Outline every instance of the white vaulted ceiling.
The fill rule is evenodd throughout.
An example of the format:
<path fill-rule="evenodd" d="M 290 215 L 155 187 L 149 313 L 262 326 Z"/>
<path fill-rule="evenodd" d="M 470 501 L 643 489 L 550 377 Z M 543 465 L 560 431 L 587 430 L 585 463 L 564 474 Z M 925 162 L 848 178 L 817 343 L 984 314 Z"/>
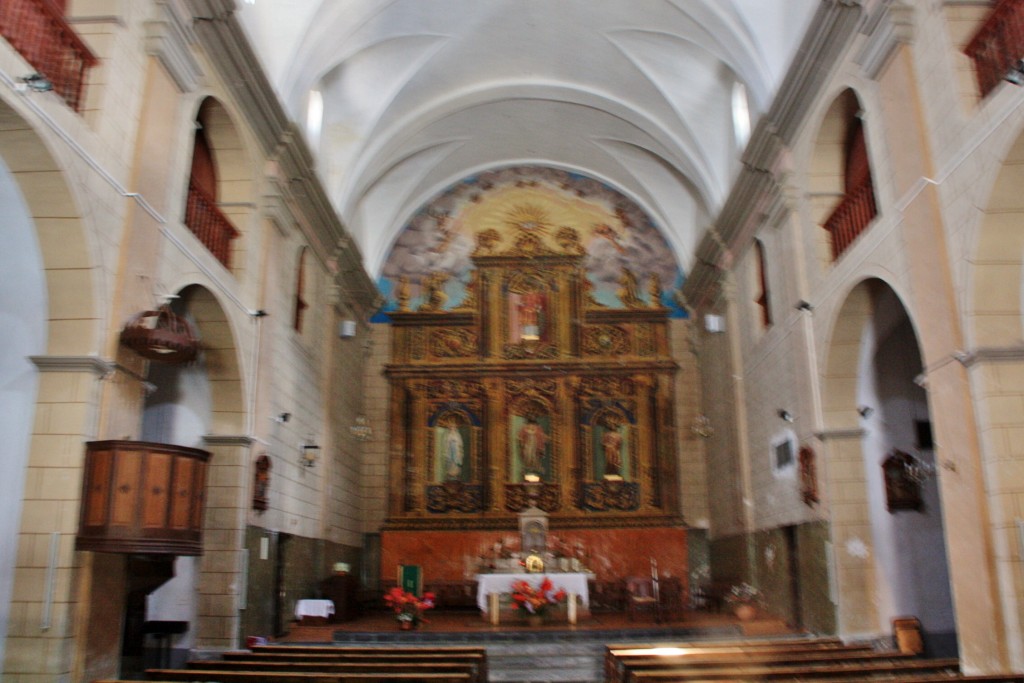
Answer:
<path fill-rule="evenodd" d="M 607 183 L 637 201 L 663 230 L 684 271 L 689 271 L 697 241 L 723 203 L 738 170 L 741 148 L 736 142 L 732 104 L 736 82 L 745 87 L 753 122 L 767 109 L 820 0 L 259 0 L 241 5 L 239 16 L 293 120 L 306 123 L 310 90 L 323 93 L 322 133 L 308 135 L 322 180 L 343 221 L 359 243 L 369 273 L 375 278 L 399 229 L 420 206 L 454 182 L 479 171 L 518 164 L 544 165 L 578 172 Z"/>

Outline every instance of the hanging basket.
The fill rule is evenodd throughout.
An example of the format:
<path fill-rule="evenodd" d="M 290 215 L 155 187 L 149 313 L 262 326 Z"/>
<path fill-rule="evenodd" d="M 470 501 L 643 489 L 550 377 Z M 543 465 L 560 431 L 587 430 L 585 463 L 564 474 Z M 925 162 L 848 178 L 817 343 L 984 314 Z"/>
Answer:
<path fill-rule="evenodd" d="M 145 358 L 162 363 L 177 364 L 192 362 L 198 356 L 199 342 L 189 322 L 184 318 L 175 314 L 165 305 L 156 310 L 147 310 L 136 315 L 127 323 L 120 336 L 120 343 Z"/>

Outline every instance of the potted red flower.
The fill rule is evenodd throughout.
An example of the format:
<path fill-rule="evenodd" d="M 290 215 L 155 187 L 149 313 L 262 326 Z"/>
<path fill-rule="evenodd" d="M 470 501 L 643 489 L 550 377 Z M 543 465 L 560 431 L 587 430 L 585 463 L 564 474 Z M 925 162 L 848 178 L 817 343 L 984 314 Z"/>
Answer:
<path fill-rule="evenodd" d="M 563 603 L 566 598 L 566 591 L 561 588 L 555 589 L 550 578 L 544 577 L 539 586 L 535 587 L 523 579 L 512 582 L 512 608 L 518 610 L 524 610 L 530 620 L 540 622 L 548 611 L 549 607 Z"/>
<path fill-rule="evenodd" d="M 426 621 L 423 616 L 424 611 L 434 607 L 434 594 L 426 591 L 421 598 L 410 592 L 405 591 L 399 587 L 393 587 L 384 596 L 384 600 L 388 607 L 394 611 L 396 619 L 403 630 L 416 628 L 421 623 Z"/>

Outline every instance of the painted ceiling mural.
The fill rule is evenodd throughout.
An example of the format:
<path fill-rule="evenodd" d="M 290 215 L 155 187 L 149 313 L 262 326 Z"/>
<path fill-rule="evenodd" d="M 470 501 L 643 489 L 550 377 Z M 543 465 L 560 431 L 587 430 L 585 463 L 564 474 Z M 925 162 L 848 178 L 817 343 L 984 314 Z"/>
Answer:
<path fill-rule="evenodd" d="M 660 284 L 660 304 L 669 309 L 672 317 L 685 317 L 685 312 L 674 297 L 684 278 L 672 251 L 656 225 L 636 203 L 604 183 L 576 173 L 538 166 L 517 166 L 483 172 L 460 181 L 426 204 L 404 227 L 385 262 L 377 285 L 387 301 L 375 321 L 387 321 L 387 313 L 398 308 L 395 294 L 400 278 L 408 283 L 409 307 L 415 311 L 425 300 L 430 273 L 446 272 L 444 309 L 457 308 L 465 297 L 474 267 L 471 258 L 480 232 L 494 230 L 507 242 L 516 233 L 531 232 L 546 240 L 557 240 L 560 228 L 574 228 L 586 253 L 585 264 L 594 299 L 602 305 L 614 308 L 625 307 L 618 297 L 625 268 L 637 277 L 643 296 L 650 299 L 650 280 L 655 276 Z"/>

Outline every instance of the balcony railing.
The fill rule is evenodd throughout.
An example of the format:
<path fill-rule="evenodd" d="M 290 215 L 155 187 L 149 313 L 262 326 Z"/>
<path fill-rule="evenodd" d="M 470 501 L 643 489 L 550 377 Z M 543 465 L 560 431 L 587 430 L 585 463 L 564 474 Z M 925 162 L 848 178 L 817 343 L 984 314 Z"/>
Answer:
<path fill-rule="evenodd" d="M 998 85 L 1024 55 L 1024 0 L 999 0 L 972 40 L 964 49 L 965 54 L 974 62 L 981 95 L 983 98 Z"/>
<path fill-rule="evenodd" d="M 185 224 L 207 248 L 226 268 L 230 268 L 231 241 L 240 234 L 216 205 L 216 201 L 190 178 L 185 218 Z"/>
<path fill-rule="evenodd" d="M 1 0 L 0 5 L 0 33 L 38 73 L 50 81 L 54 89 L 76 112 L 81 109 L 87 71 L 97 63 L 97 59 L 90 51 L 54 5 L 48 0 Z"/>
<path fill-rule="evenodd" d="M 845 196 L 826 221 L 823 226 L 831 235 L 832 253 L 833 260 L 837 260 L 840 256 L 866 228 L 877 213 L 872 184 L 869 176 L 865 182 Z"/>

